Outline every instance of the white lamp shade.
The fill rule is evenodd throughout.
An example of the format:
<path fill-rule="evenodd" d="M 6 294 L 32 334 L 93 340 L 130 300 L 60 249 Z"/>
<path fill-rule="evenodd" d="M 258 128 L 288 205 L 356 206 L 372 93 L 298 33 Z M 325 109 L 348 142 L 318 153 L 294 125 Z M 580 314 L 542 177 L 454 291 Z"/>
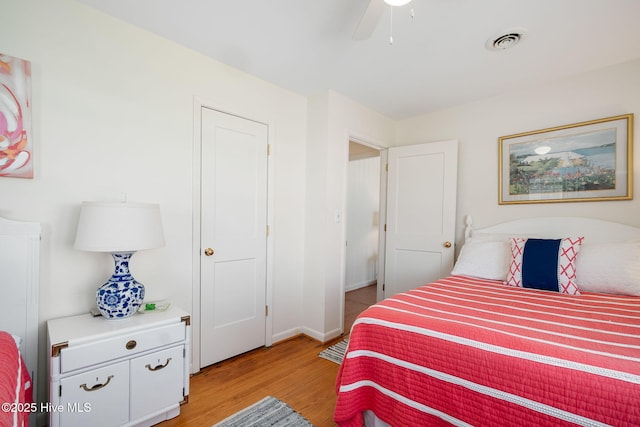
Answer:
<path fill-rule="evenodd" d="M 159 205 L 142 203 L 92 202 L 83 202 L 81 208 L 74 248 L 87 251 L 106 252 L 129 252 L 160 247 L 165 245 L 161 221 Z"/>

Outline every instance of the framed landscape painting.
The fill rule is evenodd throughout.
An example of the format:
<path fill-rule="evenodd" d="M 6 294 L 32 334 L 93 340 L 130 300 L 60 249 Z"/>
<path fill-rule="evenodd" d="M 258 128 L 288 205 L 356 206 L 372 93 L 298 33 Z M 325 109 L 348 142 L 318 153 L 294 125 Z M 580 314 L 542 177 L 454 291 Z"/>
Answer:
<path fill-rule="evenodd" d="M 500 137 L 499 141 L 499 204 L 565 202 L 607 200 L 632 200 L 632 170 L 633 114 L 618 116 Z"/>

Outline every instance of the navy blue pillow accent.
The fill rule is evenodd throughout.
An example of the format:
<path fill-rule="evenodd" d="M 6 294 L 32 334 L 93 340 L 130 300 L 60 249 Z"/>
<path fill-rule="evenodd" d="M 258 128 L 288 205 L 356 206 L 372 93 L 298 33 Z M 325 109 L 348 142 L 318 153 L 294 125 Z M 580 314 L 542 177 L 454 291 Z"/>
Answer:
<path fill-rule="evenodd" d="M 526 242 L 523 250 L 522 267 L 522 279 L 523 287 L 528 288 L 532 288 L 559 292 L 558 273 L 558 264 L 559 250 L 561 239 L 530 239 Z"/>

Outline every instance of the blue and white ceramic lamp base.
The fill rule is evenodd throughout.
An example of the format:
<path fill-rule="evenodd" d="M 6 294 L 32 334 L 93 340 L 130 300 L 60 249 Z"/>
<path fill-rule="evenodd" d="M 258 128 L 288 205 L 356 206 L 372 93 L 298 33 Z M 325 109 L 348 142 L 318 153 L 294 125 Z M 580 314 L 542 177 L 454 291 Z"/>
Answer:
<path fill-rule="evenodd" d="M 129 271 L 129 261 L 131 257 L 135 252 L 124 252 L 120 253 L 112 253 L 115 263 L 115 270 L 110 279 L 97 290 L 96 299 L 97 308 L 104 318 L 111 319 L 121 319 L 126 318 L 136 313 L 143 302 L 145 294 L 145 290 L 143 285 L 135 280 Z"/>

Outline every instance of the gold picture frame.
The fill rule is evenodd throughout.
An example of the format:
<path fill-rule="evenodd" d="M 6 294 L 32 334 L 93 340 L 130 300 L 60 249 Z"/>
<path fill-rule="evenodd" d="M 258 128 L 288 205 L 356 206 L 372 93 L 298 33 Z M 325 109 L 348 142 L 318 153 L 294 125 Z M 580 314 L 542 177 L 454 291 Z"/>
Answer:
<path fill-rule="evenodd" d="M 543 203 L 618 200 L 632 200 L 632 185 L 633 113 L 616 116 L 500 137 L 498 141 L 499 147 L 499 204 Z"/>

